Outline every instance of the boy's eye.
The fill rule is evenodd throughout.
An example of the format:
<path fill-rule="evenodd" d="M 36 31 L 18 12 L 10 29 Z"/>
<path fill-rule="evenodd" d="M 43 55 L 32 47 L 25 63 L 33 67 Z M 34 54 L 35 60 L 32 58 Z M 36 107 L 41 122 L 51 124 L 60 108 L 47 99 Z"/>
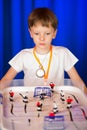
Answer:
<path fill-rule="evenodd" d="M 33 34 L 38 35 L 40 33 L 35 33 Z"/>
<path fill-rule="evenodd" d="M 50 35 L 50 33 L 45 33 L 48 35 Z"/>

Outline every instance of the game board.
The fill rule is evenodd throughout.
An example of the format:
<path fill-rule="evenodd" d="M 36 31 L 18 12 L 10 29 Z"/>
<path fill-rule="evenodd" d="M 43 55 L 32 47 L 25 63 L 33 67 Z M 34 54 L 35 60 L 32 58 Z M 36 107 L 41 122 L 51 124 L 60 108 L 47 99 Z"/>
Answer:
<path fill-rule="evenodd" d="M 26 87 L 13 86 L 15 87 L 11 87 L 4 89 L 3 94 L 2 116 L 2 130 L 27 130 L 36 130 L 34 129 L 43 130 L 72 130 L 70 129 L 77 130 L 87 130 L 87 101 L 86 97 L 81 90 L 73 86 L 55 86 L 55 88 L 51 88 L 50 86 L 34 86 L 29 87 L 25 86 Z"/>

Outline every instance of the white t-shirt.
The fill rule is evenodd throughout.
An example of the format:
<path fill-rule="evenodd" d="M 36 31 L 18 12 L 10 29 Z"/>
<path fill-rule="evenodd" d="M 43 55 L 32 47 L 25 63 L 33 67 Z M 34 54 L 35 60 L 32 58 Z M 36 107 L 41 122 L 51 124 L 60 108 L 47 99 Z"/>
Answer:
<path fill-rule="evenodd" d="M 49 85 L 50 82 L 52 82 L 56 85 L 63 85 L 64 81 L 64 71 L 66 71 L 66 72 L 72 68 L 78 60 L 67 48 L 59 46 L 53 46 L 52 51 L 52 59 L 51 63 L 48 77 L 47 81 L 47 85 Z M 29 49 L 24 49 L 21 51 L 14 57 L 9 61 L 9 64 L 18 72 L 19 72 L 23 71 L 24 73 L 24 81 L 25 85 L 31 86 L 42 85 L 43 87 L 44 83 L 44 78 L 39 78 L 36 76 L 36 72 L 39 67 L 39 65 L 35 58 L 33 54 L 33 48 Z M 43 55 L 37 54 L 37 55 L 39 58 L 46 72 L 48 65 L 48 64 L 50 53 Z"/>

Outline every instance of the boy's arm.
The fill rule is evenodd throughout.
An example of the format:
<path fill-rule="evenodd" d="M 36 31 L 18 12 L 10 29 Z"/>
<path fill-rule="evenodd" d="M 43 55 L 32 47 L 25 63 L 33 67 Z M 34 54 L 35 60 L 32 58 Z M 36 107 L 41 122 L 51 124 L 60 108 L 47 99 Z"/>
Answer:
<path fill-rule="evenodd" d="M 73 67 L 67 72 L 72 81 L 73 84 L 81 89 L 85 92 L 86 95 L 87 93 L 87 88 L 85 84 L 79 75 L 75 68 L 76 67 Z"/>
<path fill-rule="evenodd" d="M 10 81 L 14 79 L 14 78 L 17 74 L 17 72 L 14 68 L 10 67 L 10 68 L 4 76 L 0 81 L 0 90 L 4 89 L 3 88 L 3 85 L 2 84 L 6 81 Z"/>

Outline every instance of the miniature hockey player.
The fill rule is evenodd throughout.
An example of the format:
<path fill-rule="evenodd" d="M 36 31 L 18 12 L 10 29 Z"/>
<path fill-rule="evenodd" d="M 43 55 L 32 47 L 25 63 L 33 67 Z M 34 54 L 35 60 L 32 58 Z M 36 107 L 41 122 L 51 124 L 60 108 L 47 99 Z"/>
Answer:
<path fill-rule="evenodd" d="M 56 102 L 54 100 L 53 105 L 53 112 L 56 114 L 58 112 L 58 108 Z"/>
<path fill-rule="evenodd" d="M 43 90 L 45 89 L 42 89 L 40 95 L 40 99 L 43 100 L 44 100 L 44 98 L 46 95 L 45 91 Z"/>
<path fill-rule="evenodd" d="M 63 97 L 64 97 L 64 91 L 62 89 L 60 92 L 60 96 Z"/>
<path fill-rule="evenodd" d="M 37 107 L 37 111 L 42 111 L 42 105 L 43 105 L 41 101 L 38 101 L 36 104 Z"/>
<path fill-rule="evenodd" d="M 51 88 L 51 91 L 54 92 L 54 90 L 53 90 L 55 86 L 56 85 L 52 82 L 49 83 L 51 84 L 49 84 Z"/>
<path fill-rule="evenodd" d="M 52 110 L 49 114 L 49 118 L 52 119 L 56 118 L 55 117 L 55 114 Z"/>
<path fill-rule="evenodd" d="M 12 103 L 14 101 L 13 96 L 14 98 L 14 92 L 11 90 L 10 89 L 9 95 L 10 95 L 9 99 Z"/>
<path fill-rule="evenodd" d="M 65 100 L 65 99 L 63 90 L 61 90 L 60 94 L 60 98 L 64 104 Z"/>
<path fill-rule="evenodd" d="M 71 104 L 73 100 L 69 95 L 66 101 L 67 103 L 67 107 L 68 109 L 72 107 L 72 104 Z"/>
<path fill-rule="evenodd" d="M 11 108 L 10 111 L 12 115 L 13 113 L 13 108 L 14 96 L 14 92 L 11 90 L 10 89 L 9 96 L 10 94 L 9 99 L 11 103 Z"/>
<path fill-rule="evenodd" d="M 24 104 L 25 102 L 24 109 L 25 113 L 27 113 L 27 110 L 25 109 L 27 109 L 28 97 L 27 95 L 23 95 L 20 93 L 18 93 L 22 96 L 23 100 Z M 26 93 L 27 93 L 27 92 L 26 91 Z"/>

